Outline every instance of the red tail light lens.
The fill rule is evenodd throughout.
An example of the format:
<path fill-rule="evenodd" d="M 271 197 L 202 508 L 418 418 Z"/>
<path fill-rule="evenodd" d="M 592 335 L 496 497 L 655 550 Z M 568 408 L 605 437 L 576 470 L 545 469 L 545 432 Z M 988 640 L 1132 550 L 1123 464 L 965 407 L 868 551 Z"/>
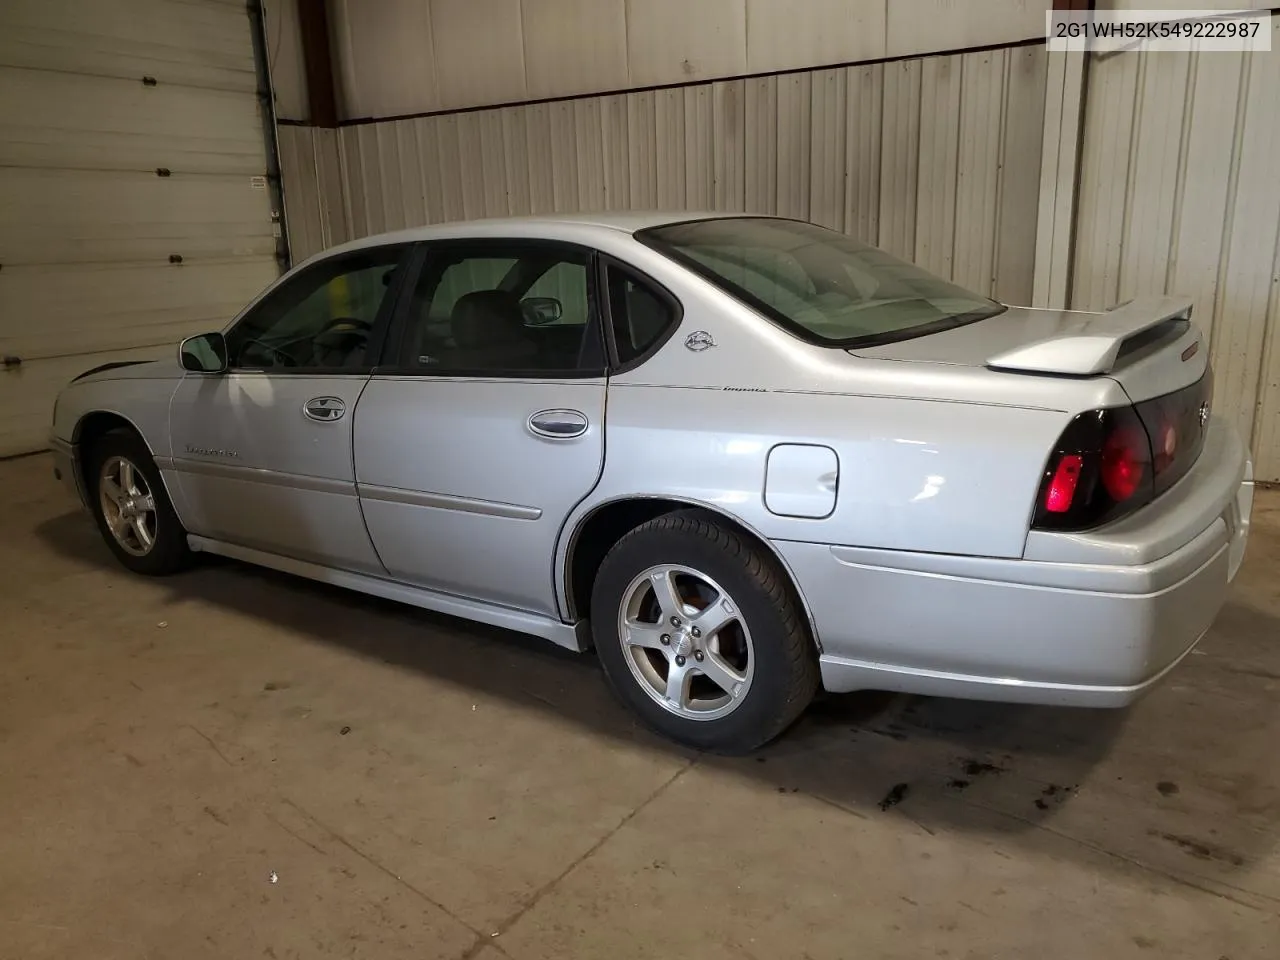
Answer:
<path fill-rule="evenodd" d="M 1101 455 L 1100 475 L 1103 486 L 1112 500 L 1118 503 L 1123 503 L 1133 498 L 1140 488 L 1146 472 L 1145 468 L 1150 459 L 1149 442 L 1143 430 L 1126 427 L 1115 430 L 1106 436 Z"/>
<path fill-rule="evenodd" d="M 1061 514 L 1069 511 L 1074 498 L 1083 464 L 1083 457 L 1071 453 L 1061 458 L 1054 472 L 1049 486 L 1044 498 L 1044 508 L 1051 513 Z"/>

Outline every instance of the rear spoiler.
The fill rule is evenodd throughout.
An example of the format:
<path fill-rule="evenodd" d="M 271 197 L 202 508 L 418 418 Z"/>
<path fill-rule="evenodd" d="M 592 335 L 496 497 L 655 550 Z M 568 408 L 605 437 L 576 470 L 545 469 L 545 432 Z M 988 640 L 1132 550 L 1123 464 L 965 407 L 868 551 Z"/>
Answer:
<path fill-rule="evenodd" d="M 1125 342 L 1146 331 L 1172 320 L 1190 319 L 1193 301 L 1185 297 L 1149 297 L 1135 299 L 1102 314 L 1065 313 L 1061 333 L 989 358 L 985 363 L 989 368 L 1027 372 L 1084 376 L 1105 374 L 1111 371 Z"/>

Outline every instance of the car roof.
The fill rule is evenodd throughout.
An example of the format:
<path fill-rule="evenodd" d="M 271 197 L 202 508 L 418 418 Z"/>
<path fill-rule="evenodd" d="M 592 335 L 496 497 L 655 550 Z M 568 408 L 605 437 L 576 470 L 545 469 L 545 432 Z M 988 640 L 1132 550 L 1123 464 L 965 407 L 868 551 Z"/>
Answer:
<path fill-rule="evenodd" d="M 566 213 L 454 221 L 367 236 L 325 250 L 320 256 L 394 243 L 406 243 L 433 240 L 496 237 L 513 238 L 580 239 L 594 231 L 631 234 L 650 227 L 693 220 L 741 217 L 747 214 L 706 211 L 619 211 L 592 213 Z"/>

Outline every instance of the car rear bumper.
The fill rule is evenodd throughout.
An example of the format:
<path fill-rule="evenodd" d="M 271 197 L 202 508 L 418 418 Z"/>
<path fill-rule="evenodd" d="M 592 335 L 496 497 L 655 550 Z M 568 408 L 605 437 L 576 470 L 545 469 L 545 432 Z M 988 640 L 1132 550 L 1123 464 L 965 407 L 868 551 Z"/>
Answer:
<path fill-rule="evenodd" d="M 964 557 L 785 542 L 775 544 L 796 577 L 819 635 L 823 686 L 832 692 L 872 689 L 988 700 L 1112 708 L 1129 704 L 1186 656 L 1215 620 L 1245 552 L 1253 497 L 1252 468 L 1242 444 L 1229 426 L 1218 423 L 1200 464 L 1162 499 L 1123 524 L 1124 537 L 1109 529 L 1095 537 L 1073 536 L 1060 546 L 1070 561 Z M 1149 558 L 1152 543 L 1167 546 L 1173 529 L 1191 529 L 1158 558 Z M 1052 544 L 1041 542 L 1038 552 L 1053 554 Z"/>

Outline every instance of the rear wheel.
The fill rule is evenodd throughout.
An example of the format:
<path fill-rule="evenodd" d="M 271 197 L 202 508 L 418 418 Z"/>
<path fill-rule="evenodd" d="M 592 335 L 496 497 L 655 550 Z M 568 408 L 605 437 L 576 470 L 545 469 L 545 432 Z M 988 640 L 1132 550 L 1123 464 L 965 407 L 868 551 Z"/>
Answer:
<path fill-rule="evenodd" d="M 606 676 L 619 697 L 653 728 L 671 739 L 705 750 L 726 753 L 746 753 L 776 737 L 802 713 L 818 687 L 816 657 L 799 607 L 774 559 L 735 532 L 694 511 L 681 511 L 647 522 L 622 538 L 604 558 L 594 584 L 591 607 L 594 642 Z"/>
<path fill-rule="evenodd" d="M 105 541 L 120 562 L 134 573 L 156 576 L 177 572 L 188 564 L 191 555 L 186 542 L 186 535 L 168 497 L 153 459 L 142 440 L 132 430 L 111 430 L 93 443 L 88 450 L 85 470 L 92 511 Z"/>

